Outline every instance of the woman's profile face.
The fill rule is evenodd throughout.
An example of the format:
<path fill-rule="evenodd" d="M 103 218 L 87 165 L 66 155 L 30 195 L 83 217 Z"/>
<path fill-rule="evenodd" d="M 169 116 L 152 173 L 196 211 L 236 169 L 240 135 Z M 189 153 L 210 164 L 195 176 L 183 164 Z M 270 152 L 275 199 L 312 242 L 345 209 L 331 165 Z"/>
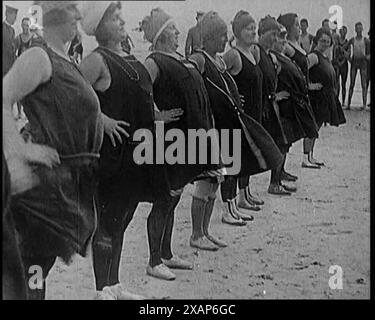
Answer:
<path fill-rule="evenodd" d="M 300 18 L 296 17 L 293 25 L 290 31 L 291 35 L 296 38 L 298 38 L 300 34 L 301 30 L 300 23 L 299 24 L 299 19 Z"/>
<path fill-rule="evenodd" d="M 284 52 L 285 46 L 287 42 L 286 35 L 286 33 L 277 33 L 276 36 L 276 41 L 274 42 L 273 49 L 276 51 L 281 53 Z"/>
<path fill-rule="evenodd" d="M 113 13 L 108 15 L 104 17 L 105 21 L 104 19 L 102 26 L 104 32 L 107 39 L 116 42 L 120 42 L 126 39 L 125 21 L 124 20 L 122 16 L 122 12 L 121 9 L 117 8 L 116 9 Z"/>
<path fill-rule="evenodd" d="M 217 53 L 221 53 L 225 51 L 226 45 L 228 41 L 228 32 L 226 27 L 224 28 L 220 32 L 213 34 L 211 34 L 209 39 L 207 41 L 205 47 L 207 46 Z"/>
<path fill-rule="evenodd" d="M 275 44 L 277 41 L 277 37 L 278 31 L 274 30 L 270 30 L 261 35 L 260 37 L 265 44 L 270 48 L 272 48 Z"/>
<path fill-rule="evenodd" d="M 81 14 L 80 13 L 75 5 L 73 5 L 65 9 L 66 17 L 66 21 L 65 23 L 61 25 L 61 30 L 62 40 L 66 43 L 73 40 L 76 35 L 78 31 L 78 22 L 81 18 Z"/>
<path fill-rule="evenodd" d="M 165 44 L 169 47 L 174 50 L 178 50 L 177 49 L 179 45 L 179 36 L 180 32 L 174 22 L 171 22 L 164 30 L 162 34 L 162 38 Z"/>
<path fill-rule="evenodd" d="M 254 22 L 245 27 L 241 32 L 241 39 L 244 43 L 249 45 L 255 42 L 256 40 L 256 36 L 257 26 L 255 22 Z"/>

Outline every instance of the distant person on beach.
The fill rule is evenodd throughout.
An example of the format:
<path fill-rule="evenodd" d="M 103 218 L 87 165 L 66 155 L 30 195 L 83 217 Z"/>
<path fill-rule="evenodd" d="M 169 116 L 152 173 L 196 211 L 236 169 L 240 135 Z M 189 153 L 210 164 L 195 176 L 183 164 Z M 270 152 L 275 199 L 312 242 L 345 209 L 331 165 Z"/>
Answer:
<path fill-rule="evenodd" d="M 17 36 L 15 40 L 16 57 L 17 56 L 18 57 L 32 45 L 32 41 L 33 35 L 30 30 L 30 18 L 26 17 L 22 19 L 21 25 L 22 29 L 22 33 Z M 17 102 L 17 119 L 21 119 L 23 115 L 21 102 Z"/>
<path fill-rule="evenodd" d="M 329 22 L 331 21 L 327 18 L 325 18 L 322 22 L 322 28 L 323 28 L 327 30 L 331 31 Z"/>
<path fill-rule="evenodd" d="M 42 28 L 37 25 L 31 25 L 30 27 L 30 31 L 32 34 L 32 46 L 37 44 L 41 44 L 44 42 L 43 37 L 43 33 Z"/>
<path fill-rule="evenodd" d="M 22 19 L 21 28 L 22 26 L 22 33 L 17 36 L 15 41 L 16 45 L 16 53 L 17 57 L 18 57 L 31 46 L 32 42 L 33 35 L 30 30 L 30 18 L 26 17 Z"/>
<path fill-rule="evenodd" d="M 306 19 L 301 19 L 300 24 L 301 29 L 301 33 L 299 38 L 299 42 L 300 46 L 304 49 L 307 54 L 310 53 L 314 37 L 313 35 L 308 32 L 308 25 L 309 27 L 308 20 Z"/>
<path fill-rule="evenodd" d="M 331 33 L 332 39 L 332 44 L 327 50 L 327 55 L 331 62 L 333 59 L 333 45 L 336 38 L 335 39 L 333 35 L 333 31 L 331 28 L 330 24 L 330 20 L 327 18 L 325 18 L 322 22 L 322 28 L 325 29 Z M 315 46 L 314 46 L 311 51 L 315 50 Z M 317 45 L 317 41 L 316 40 L 315 45 Z"/>
<path fill-rule="evenodd" d="M 337 82 L 337 94 L 340 95 L 340 86 L 341 88 L 342 98 L 342 105 L 344 105 L 346 98 L 346 87 L 348 75 L 349 65 L 350 52 L 348 49 L 348 39 L 346 38 L 347 32 L 347 28 L 348 27 L 344 26 L 339 30 L 340 36 L 337 42 L 334 46 L 333 53 L 333 60 L 332 62 L 336 72 Z M 341 86 L 340 85 L 340 77 L 341 79 Z"/>
<path fill-rule="evenodd" d="M 331 30 L 330 24 L 330 20 L 327 18 L 326 18 L 322 21 L 321 26 L 321 28 L 328 30 L 331 34 L 331 36 L 333 35 L 332 28 Z M 330 46 L 327 50 L 327 54 L 330 60 L 331 62 L 333 58 L 333 46 Z M 313 39 L 312 46 L 310 52 L 311 52 L 316 49 L 317 44 L 317 41 L 315 36 Z M 333 37 L 332 40 L 333 41 L 334 41 Z"/>
<path fill-rule="evenodd" d="M 347 46 L 351 52 L 351 56 L 350 60 L 351 64 L 350 75 L 350 83 L 348 105 L 347 109 L 349 110 L 351 106 L 352 98 L 354 92 L 354 88 L 358 69 L 360 72 L 362 92 L 362 100 L 363 104 L 362 109 L 366 108 L 367 102 L 367 75 L 368 61 L 370 57 L 370 40 L 362 35 L 363 31 L 363 24 L 359 22 L 355 24 L 355 28 L 356 36 L 350 39 Z"/>
<path fill-rule="evenodd" d="M 14 63 L 16 59 L 15 34 L 13 26 L 17 18 L 18 11 L 19 10 L 9 6 L 6 6 L 6 10 L 5 13 L 6 17 L 3 23 L 3 63 L 2 67 L 3 69 L 3 78 L 10 69 Z"/>
<path fill-rule="evenodd" d="M 204 15 L 204 12 L 198 10 L 196 18 L 198 24 L 189 30 L 186 42 L 185 49 L 185 56 L 188 57 L 193 54 L 196 50 L 197 49 L 201 49 L 202 47 L 202 43 L 201 32 L 199 24 L 201 20 Z"/>

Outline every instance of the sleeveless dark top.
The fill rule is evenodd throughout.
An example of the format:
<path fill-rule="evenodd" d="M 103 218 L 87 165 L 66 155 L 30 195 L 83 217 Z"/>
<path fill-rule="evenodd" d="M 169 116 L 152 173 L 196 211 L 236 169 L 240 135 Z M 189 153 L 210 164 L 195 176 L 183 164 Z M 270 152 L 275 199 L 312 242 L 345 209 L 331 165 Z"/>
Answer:
<path fill-rule="evenodd" d="M 318 138 L 318 129 L 308 96 L 308 90 L 305 76 L 302 71 L 296 63 L 287 57 L 277 52 L 273 52 L 277 58 L 281 67 L 280 73 L 278 75 L 278 83 L 277 92 L 285 91 L 291 94 L 289 98 L 279 102 L 280 112 L 284 125 L 284 129 L 289 143 L 295 142 L 302 138 Z"/>
<path fill-rule="evenodd" d="M 35 143 L 46 145 L 56 149 L 62 159 L 80 156 L 98 158 L 103 138 L 103 126 L 101 118 L 100 106 L 98 98 L 90 84 L 83 76 L 77 66 L 73 63 L 66 60 L 55 53 L 48 46 L 39 46 L 46 51 L 52 64 L 52 74 L 51 78 L 23 99 L 22 103 L 26 115 L 29 121 L 33 139 Z"/>
<path fill-rule="evenodd" d="M 266 171 L 277 166 L 281 160 L 281 156 L 272 138 L 259 123 L 250 116 L 244 112 L 240 99 L 240 95 L 234 80 L 227 71 L 221 73 L 205 52 L 199 51 L 205 60 L 205 69 L 203 74 L 210 99 L 215 121 L 215 126 L 218 130 L 225 129 L 229 129 L 229 152 L 233 155 L 233 129 L 241 130 L 241 169 L 238 176 L 252 175 Z"/>
<path fill-rule="evenodd" d="M 159 73 L 158 77 L 154 83 L 154 96 L 157 107 L 161 110 L 167 110 L 179 108 L 185 111 L 179 121 L 173 122 L 165 125 L 165 131 L 176 128 L 183 131 L 187 137 L 188 129 L 203 129 L 207 131 L 213 128 L 213 119 L 208 94 L 202 76 L 196 68 L 194 64 L 185 59 L 180 61 L 168 55 L 158 52 L 153 52 L 148 58 L 152 59 L 157 65 L 159 69 Z M 206 171 L 219 169 L 220 165 L 210 164 L 199 164 L 199 149 L 197 149 L 195 161 L 196 164 L 189 165 L 188 156 L 188 152 L 185 153 L 185 164 L 167 165 L 168 176 L 172 190 L 180 189 Z M 188 150 L 188 139 L 185 139 L 185 150 Z M 210 150 L 210 143 L 208 143 L 208 150 Z M 208 159 L 210 159 L 210 152 L 208 152 Z M 165 143 L 166 149 L 169 143 Z M 213 163 L 209 160 L 208 163 Z"/>
<path fill-rule="evenodd" d="M 127 139 L 123 136 L 123 144 L 117 142 L 114 148 L 109 137 L 105 135 L 101 151 L 100 168 L 100 195 L 105 198 L 106 194 L 110 195 L 114 189 L 121 190 L 126 197 L 139 201 L 152 201 L 159 196 L 163 196 L 169 192 L 167 184 L 161 166 L 157 167 L 153 164 L 138 165 L 133 158 L 134 149 L 141 143 L 132 140 L 134 133 L 140 129 L 146 129 L 154 136 L 154 107 L 152 81 L 147 70 L 132 54 L 122 58 L 104 47 L 98 47 L 95 51 L 103 57 L 111 75 L 111 83 L 109 88 L 104 92 L 97 91 L 103 113 L 111 119 L 126 121 L 131 125 L 125 129 L 131 136 Z"/>
<path fill-rule="evenodd" d="M 291 45 L 295 52 L 293 56 L 292 55 L 291 60 L 295 62 L 301 70 L 306 79 L 306 83 L 310 82 L 309 81 L 309 74 L 308 61 L 307 54 L 304 54 L 297 49 L 292 43 L 288 43 Z"/>
<path fill-rule="evenodd" d="M 83 256 L 87 254 L 87 249 L 96 227 L 96 212 L 94 206 L 94 195 L 96 188 L 96 173 L 98 159 L 103 137 L 103 127 L 100 109 L 99 101 L 91 86 L 81 73 L 76 65 L 55 54 L 47 45 L 40 47 L 48 53 L 52 66 L 52 76 L 46 83 L 42 84 L 22 100 L 26 115 L 29 121 L 32 138 L 35 143 L 50 146 L 58 151 L 62 164 L 52 169 L 42 166 L 36 166 L 35 171 L 41 182 L 38 186 L 20 195 L 16 196 L 11 209 L 14 214 L 16 226 L 20 235 L 20 245 L 24 254 L 33 256 L 38 255 L 45 257 L 61 256 L 67 263 L 73 254 L 77 252 Z"/>
<path fill-rule="evenodd" d="M 266 119 L 264 116 L 261 123 L 264 127 L 272 137 L 279 148 L 284 148 L 287 144 L 285 134 L 280 116 L 276 113 L 274 108 L 276 88 L 277 88 L 277 66 L 274 62 L 270 55 L 266 52 L 262 46 L 258 45 L 260 52 L 260 57 L 259 66 L 263 74 L 263 108 L 264 112 L 268 112 L 270 116 Z"/>
<path fill-rule="evenodd" d="M 310 91 L 310 97 L 316 120 L 318 124 L 327 123 L 333 126 L 338 126 L 346 122 L 345 116 L 343 112 L 341 104 L 336 93 L 336 75 L 334 67 L 328 57 L 323 56 L 323 54 L 316 50 L 312 51 L 318 56 L 319 63 L 310 69 L 310 80 L 314 83 L 321 83 L 323 86 L 322 90 L 316 91 Z"/>
<path fill-rule="evenodd" d="M 244 104 L 244 111 L 254 119 L 260 123 L 261 123 L 263 111 L 262 109 L 263 105 L 262 99 L 263 93 L 262 94 L 263 75 L 259 65 L 255 65 L 249 61 L 247 57 L 239 50 L 238 51 L 241 57 L 242 65 L 242 69 L 237 75 L 233 76 L 238 88 L 239 93 L 244 96 L 245 103 Z"/>

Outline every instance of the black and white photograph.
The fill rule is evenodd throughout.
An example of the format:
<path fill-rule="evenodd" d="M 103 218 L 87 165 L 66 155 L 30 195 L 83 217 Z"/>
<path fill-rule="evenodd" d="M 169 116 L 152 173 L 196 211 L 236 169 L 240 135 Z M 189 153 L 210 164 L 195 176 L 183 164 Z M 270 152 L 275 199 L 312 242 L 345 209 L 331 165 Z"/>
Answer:
<path fill-rule="evenodd" d="M 132 300 L 145 301 L 136 313 L 143 316 L 162 315 L 181 319 L 182 313 L 203 314 L 212 319 L 218 314 L 231 314 L 232 300 L 369 300 L 371 283 L 370 176 L 371 69 L 370 0 L 174 0 L 168 1 L 3 1 L 3 77 L 2 232 L 2 300 Z M 146 301 L 193 300 L 208 302 L 204 310 L 190 304 L 187 309 L 153 308 Z M 221 304 L 209 305 L 213 300 L 227 301 Z"/>

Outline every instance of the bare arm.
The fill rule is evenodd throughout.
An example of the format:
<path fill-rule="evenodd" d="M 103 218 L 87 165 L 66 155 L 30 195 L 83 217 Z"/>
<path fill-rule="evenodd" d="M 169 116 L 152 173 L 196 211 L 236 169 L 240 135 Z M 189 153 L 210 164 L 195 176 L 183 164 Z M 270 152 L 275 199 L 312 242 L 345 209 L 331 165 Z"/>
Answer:
<path fill-rule="evenodd" d="M 52 65 L 46 52 L 40 48 L 31 48 L 27 52 L 17 59 L 13 66 L 3 80 L 3 114 L 7 115 L 8 112 L 11 112 L 13 105 L 35 90 L 39 85 L 49 80 L 52 74 Z M 5 154 L 12 154 L 20 152 L 24 143 L 21 142 L 21 137 L 18 135 L 14 135 L 14 129 L 16 128 L 16 124 L 14 120 L 10 121 L 3 121 L 3 136 L 4 150 Z"/>
<path fill-rule="evenodd" d="M 145 69 L 146 68 L 150 75 L 153 84 L 155 82 L 159 75 L 159 68 L 158 66 L 153 59 L 149 58 L 144 62 Z"/>
<path fill-rule="evenodd" d="M 155 103 L 154 104 L 155 120 L 158 121 L 162 121 L 166 123 L 172 122 L 174 121 L 178 121 L 183 114 L 183 110 L 179 108 L 169 110 L 161 111 L 159 109 Z M 153 84 L 154 84 L 157 79 L 159 75 L 159 68 L 153 59 L 149 58 L 145 61 L 144 65 L 149 73 Z"/>
<path fill-rule="evenodd" d="M 314 66 L 318 64 L 319 62 L 318 56 L 314 53 L 309 53 L 307 57 L 308 61 L 308 68 L 310 69 Z"/>
<path fill-rule="evenodd" d="M 84 59 L 83 60 L 80 65 L 80 68 L 82 72 L 85 77 L 90 83 L 94 88 L 98 81 L 102 78 L 103 72 L 103 66 L 105 67 L 103 59 L 99 53 L 93 52 Z"/>
<path fill-rule="evenodd" d="M 295 50 L 288 42 L 285 47 L 285 52 L 284 52 L 287 57 L 291 58 L 293 57 L 295 53 Z"/>
<path fill-rule="evenodd" d="M 93 52 L 83 60 L 80 66 L 82 72 L 86 78 L 88 80 L 95 90 L 104 92 L 107 88 L 104 89 L 104 85 L 100 86 L 98 81 L 102 80 L 106 73 L 106 70 L 109 74 L 109 71 L 101 55 L 97 52 Z M 112 119 L 102 112 L 101 112 L 105 132 L 109 137 L 113 146 L 116 147 L 116 139 L 121 145 L 123 142 L 122 135 L 129 139 L 129 133 L 123 128 L 129 127 L 129 123 L 125 122 L 126 121 Z M 110 77 L 108 81 L 111 81 Z"/>
<path fill-rule="evenodd" d="M 254 44 L 250 48 L 250 50 L 254 57 L 257 63 L 258 65 L 260 61 L 260 50 L 258 46 Z"/>
<path fill-rule="evenodd" d="M 196 53 L 191 56 L 190 56 L 189 60 L 193 61 L 196 65 L 201 74 L 203 74 L 205 70 L 205 60 L 201 53 Z"/>
<path fill-rule="evenodd" d="M 29 166 L 29 163 L 36 163 L 45 165 L 49 167 L 60 163 L 59 157 L 56 151 L 48 147 L 24 142 L 16 127 L 16 123 L 12 114 L 12 106 L 19 101 L 32 92 L 40 85 L 48 81 L 52 74 L 52 66 L 48 56 L 44 50 L 36 47 L 29 50 L 22 55 L 15 63 L 3 80 L 3 146 L 5 157 L 7 161 L 11 175 L 12 189 L 12 194 L 16 194 L 28 190 L 40 182 Z"/>
<path fill-rule="evenodd" d="M 224 61 L 227 66 L 227 68 L 228 72 L 232 75 L 236 75 L 240 73 L 242 69 L 242 61 L 240 55 L 236 49 L 231 49 L 225 53 L 223 57 Z"/>

